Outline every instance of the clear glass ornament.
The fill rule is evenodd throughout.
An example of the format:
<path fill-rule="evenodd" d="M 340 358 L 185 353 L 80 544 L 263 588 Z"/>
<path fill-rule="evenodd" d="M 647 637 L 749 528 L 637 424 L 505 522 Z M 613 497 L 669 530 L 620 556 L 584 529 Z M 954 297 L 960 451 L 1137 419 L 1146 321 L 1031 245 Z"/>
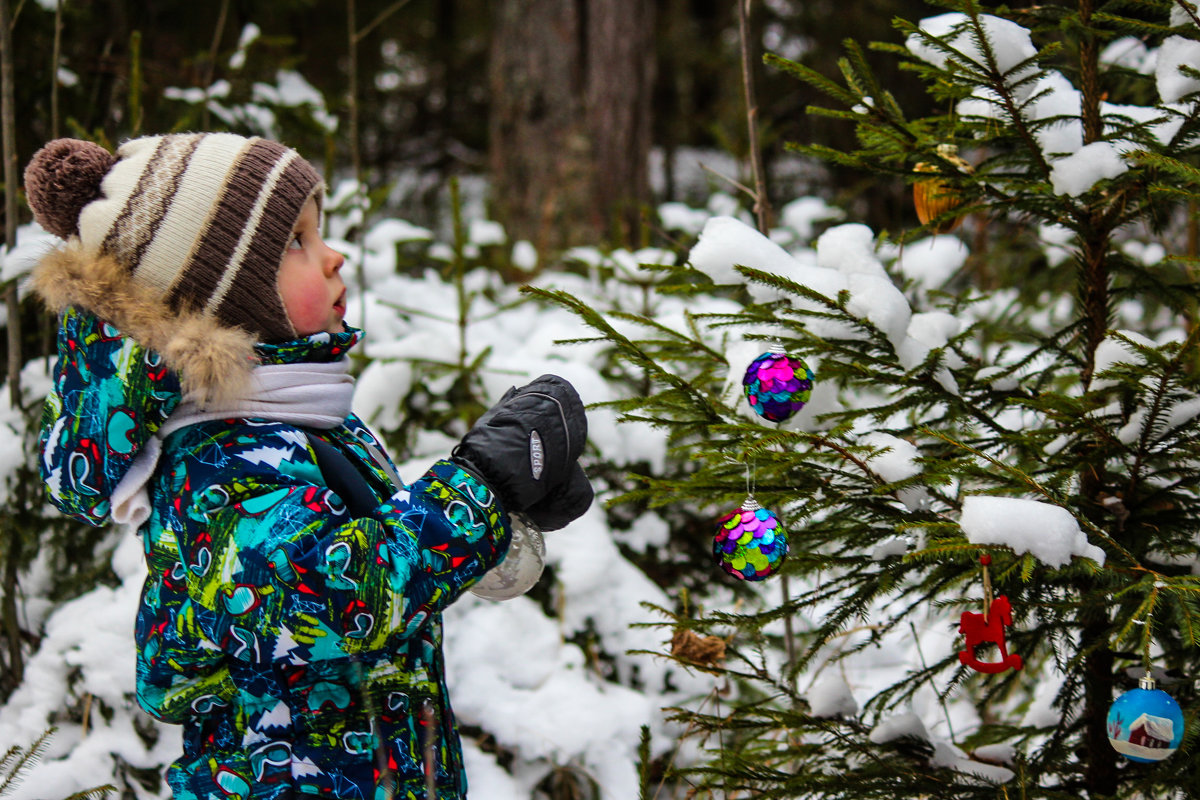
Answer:
<path fill-rule="evenodd" d="M 537 582 L 543 571 L 545 563 L 545 548 L 543 535 L 539 527 L 521 514 L 510 514 L 512 540 L 505 559 L 481 578 L 471 589 L 474 594 L 485 599 L 497 601 L 507 600 L 524 594 Z"/>

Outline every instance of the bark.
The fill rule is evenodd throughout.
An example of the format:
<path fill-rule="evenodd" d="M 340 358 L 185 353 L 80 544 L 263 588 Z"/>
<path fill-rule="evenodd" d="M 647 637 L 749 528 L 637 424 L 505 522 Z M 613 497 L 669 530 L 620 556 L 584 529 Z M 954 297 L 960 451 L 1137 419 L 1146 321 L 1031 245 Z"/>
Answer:
<path fill-rule="evenodd" d="M 497 4 L 489 77 L 493 105 L 489 127 L 495 213 L 513 239 L 528 239 L 545 252 L 578 244 L 635 243 L 640 233 L 640 210 L 649 200 L 647 162 L 650 140 L 650 103 L 654 65 L 652 40 L 654 4 L 636 0 L 504 0 Z"/>
<path fill-rule="evenodd" d="M 5 249 L 15 249 L 18 220 L 17 190 L 20 182 L 15 137 L 14 67 L 12 31 L 12 18 L 8 0 L 0 0 L 0 101 L 1 130 L 5 195 Z M 5 286 L 4 299 L 7 312 L 7 376 L 11 407 L 18 408 L 21 404 L 21 367 L 23 363 L 19 300 L 15 281 Z"/>
<path fill-rule="evenodd" d="M 1115 796 L 1118 788 L 1118 762 L 1108 738 L 1107 715 L 1114 697 L 1114 653 L 1108 646 L 1101 646 L 1085 658 L 1085 676 L 1084 745 L 1086 753 L 1085 785 L 1091 800 Z M 1091 613 L 1083 625 L 1082 638 L 1084 643 L 1105 639 L 1112 632 L 1103 613 Z"/>
<path fill-rule="evenodd" d="M 18 175 L 15 136 L 14 66 L 11 9 L 9 0 L 0 0 L 0 112 L 2 119 L 3 178 L 5 183 L 5 245 L 10 249 L 16 246 L 17 212 L 17 189 L 20 179 Z"/>

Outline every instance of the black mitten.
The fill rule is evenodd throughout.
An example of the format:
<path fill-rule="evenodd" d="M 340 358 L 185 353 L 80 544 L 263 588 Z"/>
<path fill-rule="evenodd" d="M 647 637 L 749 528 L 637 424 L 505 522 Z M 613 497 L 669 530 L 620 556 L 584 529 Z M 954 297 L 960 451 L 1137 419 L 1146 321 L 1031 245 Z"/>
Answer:
<path fill-rule="evenodd" d="M 551 491 L 541 500 L 525 510 L 525 515 L 543 531 L 554 531 L 562 528 L 585 513 L 593 501 L 594 491 L 584 470 L 577 462 L 572 467 L 569 479 Z"/>
<path fill-rule="evenodd" d="M 544 375 L 524 386 L 511 389 L 477 421 L 454 449 L 451 457 L 478 473 L 500 497 L 509 511 L 525 512 L 571 478 L 571 470 L 583 450 L 587 435 L 587 423 L 583 403 L 573 386 L 563 378 L 553 375 Z"/>

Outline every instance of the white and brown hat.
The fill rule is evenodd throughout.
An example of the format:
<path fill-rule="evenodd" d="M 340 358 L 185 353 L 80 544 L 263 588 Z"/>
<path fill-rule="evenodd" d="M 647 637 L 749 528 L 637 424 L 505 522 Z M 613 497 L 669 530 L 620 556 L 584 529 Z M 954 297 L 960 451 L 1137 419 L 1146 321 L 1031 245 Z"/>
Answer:
<path fill-rule="evenodd" d="M 38 223 L 68 243 L 43 259 L 33 274 L 33 286 L 56 311 L 73 304 L 91 311 L 143 345 L 160 353 L 193 388 L 213 390 L 203 373 L 230 369 L 230 364 L 206 363 L 232 358 L 253 361 L 253 342 L 282 342 L 297 336 L 285 312 L 277 281 L 278 270 L 304 206 L 310 198 L 322 199 L 323 183 L 317 171 L 294 151 L 275 141 L 226 133 L 198 133 L 143 137 L 125 142 L 114 155 L 98 145 L 77 139 L 55 139 L 37 152 L 24 172 L 26 195 Z"/>

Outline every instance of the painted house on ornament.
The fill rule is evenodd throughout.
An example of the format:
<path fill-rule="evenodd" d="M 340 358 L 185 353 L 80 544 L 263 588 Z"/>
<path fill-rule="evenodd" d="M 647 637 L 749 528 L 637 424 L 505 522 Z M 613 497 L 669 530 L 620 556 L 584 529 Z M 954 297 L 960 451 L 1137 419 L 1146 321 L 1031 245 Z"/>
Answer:
<path fill-rule="evenodd" d="M 1148 714 L 1142 714 L 1132 724 L 1130 728 L 1129 740 L 1130 744 L 1152 749 L 1162 749 L 1169 748 L 1173 738 L 1173 720 Z"/>

